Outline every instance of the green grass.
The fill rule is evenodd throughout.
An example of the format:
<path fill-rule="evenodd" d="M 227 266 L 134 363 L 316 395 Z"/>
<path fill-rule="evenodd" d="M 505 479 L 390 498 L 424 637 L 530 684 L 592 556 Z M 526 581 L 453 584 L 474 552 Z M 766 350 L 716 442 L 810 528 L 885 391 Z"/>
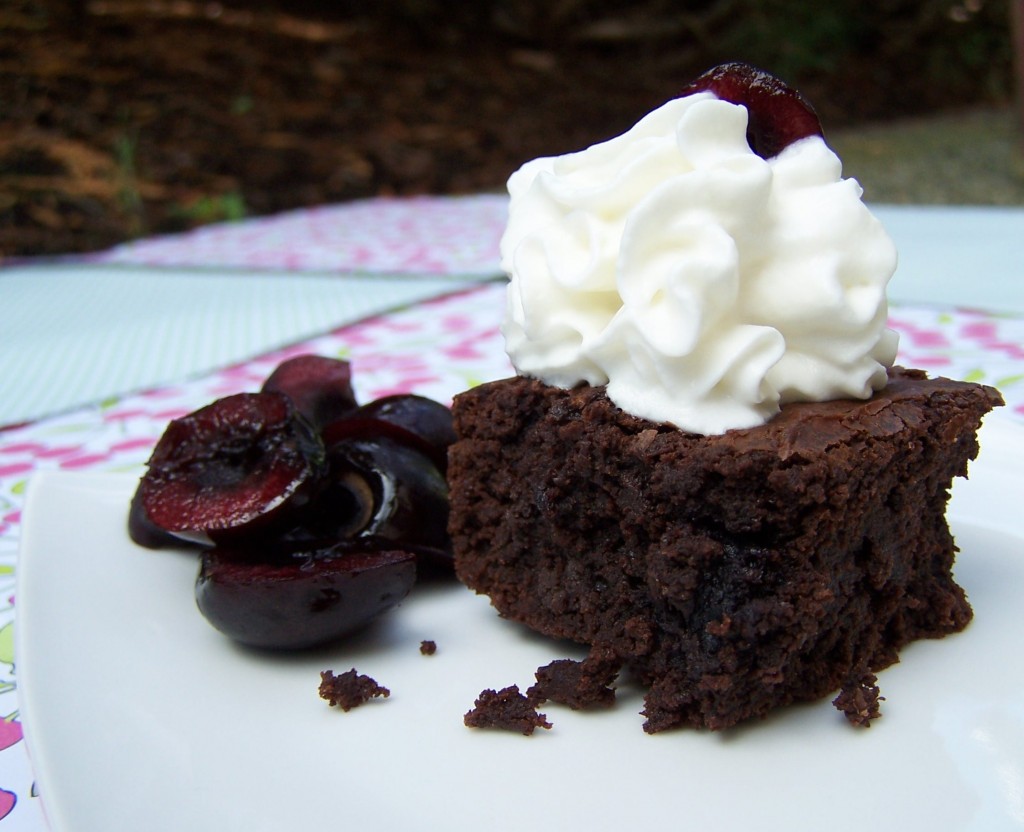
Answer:
<path fill-rule="evenodd" d="M 845 176 L 857 178 L 864 188 L 866 201 L 881 203 L 1024 205 L 1024 138 L 1015 121 L 1014 112 L 1008 108 L 977 110 L 832 131 L 826 138 L 843 160 Z"/>

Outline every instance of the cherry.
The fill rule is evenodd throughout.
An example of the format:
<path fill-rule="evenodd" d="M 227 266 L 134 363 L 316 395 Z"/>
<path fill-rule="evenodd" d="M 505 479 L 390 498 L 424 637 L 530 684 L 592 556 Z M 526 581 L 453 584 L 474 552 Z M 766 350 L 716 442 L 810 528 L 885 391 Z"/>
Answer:
<path fill-rule="evenodd" d="M 409 394 L 401 394 L 381 398 L 364 405 L 348 415 L 325 426 L 321 433 L 327 446 L 358 437 L 387 437 L 418 450 L 427 456 L 443 475 L 447 470 L 447 449 L 455 440 L 451 410 L 445 406 L 425 397 Z"/>
<path fill-rule="evenodd" d="M 327 447 L 328 483 L 301 514 L 300 523 L 287 534 L 292 539 L 334 538 L 384 547 L 396 547 L 420 554 L 426 565 L 451 567 L 451 545 L 447 532 L 448 490 L 446 481 L 429 458 L 416 449 L 388 435 L 352 435 Z"/>
<path fill-rule="evenodd" d="M 682 96 L 703 91 L 711 92 L 721 99 L 734 104 L 745 106 L 748 112 L 747 140 L 752 150 L 764 159 L 775 157 L 786 147 L 799 139 L 814 135 L 823 136 L 821 124 L 814 109 L 801 94 L 771 74 L 744 63 L 734 62 L 718 66 L 704 73 L 683 89 Z"/>
<path fill-rule="evenodd" d="M 128 531 L 132 541 L 141 546 L 155 549 L 182 544 L 182 539 L 166 531 L 155 524 L 148 516 L 143 505 L 141 483 L 134 493 L 130 504 L 128 520 Z"/>
<path fill-rule="evenodd" d="M 374 507 L 364 528 L 358 533 L 359 537 L 385 540 L 419 551 L 450 552 L 450 541 L 447 534 L 448 492 L 446 480 L 428 458 L 417 450 L 385 437 L 373 439 L 356 439 L 331 445 L 328 449 L 328 463 L 335 482 L 362 479 L 374 496 Z"/>
<path fill-rule="evenodd" d="M 418 436 L 431 445 L 446 448 L 456 440 L 451 410 L 442 404 L 426 397 L 413 394 L 398 394 L 379 398 L 362 406 L 352 415 L 357 418 L 362 417 L 372 418 L 402 427 Z"/>
<path fill-rule="evenodd" d="M 146 517 L 158 528 L 184 538 L 206 542 L 212 539 L 261 532 L 299 503 L 305 503 L 323 471 L 323 443 L 285 395 L 272 392 L 238 394 L 221 399 L 171 423 L 157 443 L 140 484 L 142 508 Z"/>
<path fill-rule="evenodd" d="M 199 610 L 214 627 L 237 642 L 253 647 L 276 649 L 304 649 L 336 640 L 361 628 L 402 601 L 412 589 L 416 579 L 416 557 L 412 552 L 390 549 L 353 549 L 350 543 L 303 541 L 262 552 L 261 559 L 254 559 L 252 550 L 239 551 L 220 547 L 204 551 L 194 593 Z"/>
<path fill-rule="evenodd" d="M 419 574 L 451 567 L 451 551 L 446 529 L 448 506 L 447 483 L 427 457 L 415 449 L 386 437 L 363 437 L 336 443 L 327 449 L 327 471 L 321 491 L 293 516 L 297 524 L 278 537 L 265 538 L 257 545 L 220 547 L 204 552 L 195 594 L 199 609 L 216 628 L 237 641 L 253 646 L 289 649 L 307 647 L 338 638 L 358 628 L 401 601 L 410 590 Z"/>
<path fill-rule="evenodd" d="M 349 362 L 320 355 L 304 354 L 287 360 L 279 364 L 263 384 L 262 391 L 283 393 L 291 399 L 297 408 L 314 426 L 319 427 L 353 410 L 358 406 L 351 381 L 351 367 Z"/>
<path fill-rule="evenodd" d="M 322 643 L 358 628 L 403 599 L 419 576 L 453 572 L 450 540 L 447 533 L 448 491 L 444 473 L 448 445 L 455 439 L 450 410 L 437 402 L 415 395 L 390 396 L 357 408 L 348 362 L 316 356 L 300 356 L 279 364 L 259 392 L 228 396 L 171 423 L 157 444 L 130 507 L 127 529 L 135 542 L 155 549 L 184 539 L 205 545 L 195 592 L 199 608 L 215 627 L 241 643 L 262 647 L 297 648 Z"/>

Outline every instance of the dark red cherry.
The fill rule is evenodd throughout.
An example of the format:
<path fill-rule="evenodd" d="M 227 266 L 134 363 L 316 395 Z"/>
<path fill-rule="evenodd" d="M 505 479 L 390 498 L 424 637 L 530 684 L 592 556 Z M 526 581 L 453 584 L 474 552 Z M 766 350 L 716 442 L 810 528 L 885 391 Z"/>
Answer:
<path fill-rule="evenodd" d="M 816 111 L 801 94 L 771 74 L 746 64 L 736 62 L 717 66 L 697 78 L 682 91 L 683 95 L 709 90 L 720 99 L 746 107 L 748 114 L 747 140 L 752 150 L 764 159 L 775 157 L 787 146 L 800 139 L 814 135 L 822 136 L 823 132 Z"/>
<path fill-rule="evenodd" d="M 429 458 L 418 450 L 388 436 L 351 436 L 327 447 L 328 482 L 302 514 L 302 525 L 291 532 L 292 536 L 360 541 L 381 548 L 398 548 L 419 553 L 430 559 L 450 561 L 451 545 L 447 532 L 448 492 L 446 481 Z"/>
<path fill-rule="evenodd" d="M 384 437 L 417 450 L 430 459 L 443 476 L 447 471 L 447 448 L 454 440 L 451 411 L 443 405 L 421 397 L 404 395 L 377 400 L 361 407 L 348 416 L 331 422 L 322 429 L 322 439 L 328 447 L 358 438 L 369 439 Z"/>
<path fill-rule="evenodd" d="M 178 537 L 164 530 L 151 521 L 145 511 L 142 500 L 141 482 L 133 495 L 129 508 L 128 525 L 129 536 L 136 544 L 144 547 L 154 549 L 180 545 L 183 541 Z"/>
<path fill-rule="evenodd" d="M 348 361 L 318 355 L 308 354 L 294 357 L 281 363 L 265 381 L 262 388 L 262 392 L 279 392 L 291 398 L 296 407 L 314 426 L 319 427 L 352 411 L 358 406 L 351 380 L 351 367 Z"/>
<path fill-rule="evenodd" d="M 171 423 L 154 450 L 128 513 L 129 532 L 135 542 L 156 548 L 185 539 L 205 545 L 195 592 L 199 608 L 215 627 L 242 644 L 288 650 L 321 644 L 357 629 L 404 598 L 419 575 L 452 574 L 451 544 L 447 533 L 448 493 L 444 472 L 448 445 L 454 440 L 449 408 L 420 396 L 391 396 L 357 409 L 348 362 L 309 355 L 282 362 L 259 392 L 228 396 Z"/>
<path fill-rule="evenodd" d="M 194 593 L 200 611 L 214 627 L 237 642 L 254 647 L 276 649 L 303 649 L 330 642 L 356 631 L 405 599 L 416 581 L 416 558 L 413 553 L 394 549 L 362 550 L 349 543 L 303 541 L 266 550 L 254 561 L 252 550 L 210 549 L 203 553 Z"/>
<path fill-rule="evenodd" d="M 279 393 L 265 392 L 230 395 L 170 423 L 157 443 L 140 484 L 142 507 L 147 518 L 157 527 L 178 536 L 203 542 L 264 531 L 308 499 L 318 485 L 325 461 L 322 443 L 305 418 L 300 416 L 289 398 Z"/>
<path fill-rule="evenodd" d="M 447 449 L 456 439 L 451 411 L 445 405 L 426 397 L 413 394 L 401 394 L 379 398 L 362 406 L 352 414 L 353 418 L 368 418 L 406 430 L 420 439 L 443 474 L 447 466 Z"/>

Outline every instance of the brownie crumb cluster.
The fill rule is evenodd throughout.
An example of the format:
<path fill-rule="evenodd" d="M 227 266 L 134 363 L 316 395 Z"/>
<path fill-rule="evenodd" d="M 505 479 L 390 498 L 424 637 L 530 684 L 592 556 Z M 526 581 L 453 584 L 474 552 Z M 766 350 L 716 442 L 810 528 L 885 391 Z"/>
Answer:
<path fill-rule="evenodd" d="M 464 724 L 469 728 L 491 728 L 518 732 L 528 736 L 533 734 L 537 728 L 549 729 L 552 727 L 543 713 L 539 713 L 531 700 L 521 693 L 517 685 L 513 685 L 498 691 L 487 689 L 481 692 L 474 704 L 474 708 L 464 715 Z"/>
<path fill-rule="evenodd" d="M 346 712 L 376 697 L 390 697 L 390 691 L 368 676 L 360 674 L 353 668 L 337 676 L 330 670 L 321 671 L 321 681 L 318 694 L 333 707 L 339 707 Z"/>
<path fill-rule="evenodd" d="M 844 685 L 839 694 L 833 701 L 833 705 L 843 713 L 851 724 L 858 727 L 869 727 L 871 721 L 881 716 L 880 703 L 885 697 L 880 696 L 876 676 L 870 673 L 866 673 L 861 676 L 850 680 Z"/>
<path fill-rule="evenodd" d="M 539 668 L 536 672 L 536 683 L 527 690 L 527 698 L 536 705 L 547 700 L 567 706 L 574 710 L 610 709 L 615 703 L 615 691 L 611 686 L 621 665 L 619 660 L 601 657 L 590 657 L 582 662 L 569 659 L 559 659 Z"/>
<path fill-rule="evenodd" d="M 437 644 L 432 640 L 422 640 L 420 646 L 420 653 L 424 655 L 434 655 L 437 651 Z"/>

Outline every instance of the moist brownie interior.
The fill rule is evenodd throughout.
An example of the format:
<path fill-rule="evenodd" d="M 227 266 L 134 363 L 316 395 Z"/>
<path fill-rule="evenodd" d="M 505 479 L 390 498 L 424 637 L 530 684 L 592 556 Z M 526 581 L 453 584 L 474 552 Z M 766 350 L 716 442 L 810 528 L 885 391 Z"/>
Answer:
<path fill-rule="evenodd" d="M 1002 401 L 994 389 L 895 368 L 887 387 L 868 400 L 792 404 L 762 427 L 703 437 L 631 416 L 618 409 L 599 387 L 556 388 L 522 376 L 479 386 L 456 397 L 454 412 L 458 440 L 450 450 L 451 528 L 458 577 L 470 587 L 489 596 L 499 613 L 552 637 L 572 639 L 615 657 L 647 686 L 645 731 L 654 732 L 684 724 L 720 730 L 792 701 L 818 699 L 897 660 L 897 650 L 914 639 L 947 635 L 965 628 L 973 614 L 963 591 L 951 577 L 955 547 L 944 516 L 950 485 L 978 452 L 976 433 L 983 415 Z"/>

